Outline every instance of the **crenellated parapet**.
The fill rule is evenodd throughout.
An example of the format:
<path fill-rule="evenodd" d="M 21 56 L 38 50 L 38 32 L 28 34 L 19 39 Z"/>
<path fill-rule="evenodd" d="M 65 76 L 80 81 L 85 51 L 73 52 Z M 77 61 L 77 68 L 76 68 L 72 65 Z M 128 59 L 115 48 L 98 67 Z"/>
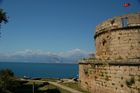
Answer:
<path fill-rule="evenodd" d="M 79 81 L 82 88 L 87 90 L 91 93 L 140 93 L 140 13 L 132 13 L 134 14 L 129 14 L 121 16 L 111 18 L 106 21 L 103 22 L 96 27 L 96 31 L 94 36 L 96 49 L 95 58 L 91 57 L 80 60 L 79 67 Z"/>
<path fill-rule="evenodd" d="M 129 59 L 140 58 L 140 13 L 136 13 L 134 14 L 130 14 L 117 17 L 112 18 L 102 23 L 96 27 L 96 32 L 94 38 L 95 38 L 96 52 L 96 58 L 99 59 L 109 59 L 107 60 L 114 59 Z"/>
<path fill-rule="evenodd" d="M 96 26 L 95 39 L 99 34 L 104 33 L 110 31 L 114 31 L 115 29 L 115 31 L 119 29 L 120 29 L 135 28 L 140 27 L 140 13 L 132 13 L 134 14 L 129 14 L 121 16 L 111 18 L 104 22 L 103 22 L 100 24 Z"/>

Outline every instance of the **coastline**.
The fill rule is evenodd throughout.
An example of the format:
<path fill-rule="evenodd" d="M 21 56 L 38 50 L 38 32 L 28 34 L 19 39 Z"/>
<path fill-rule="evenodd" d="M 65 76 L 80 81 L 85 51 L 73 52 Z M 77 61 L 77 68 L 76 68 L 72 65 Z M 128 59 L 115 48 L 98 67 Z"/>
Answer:
<path fill-rule="evenodd" d="M 65 63 L 61 63 L 49 62 L 23 62 L 25 61 L 21 62 L 14 62 L 10 61 L 12 62 L 6 61 L 2 62 L 2 60 L 0 63 L 25 63 L 29 64 L 27 63 L 39 64 L 39 63 L 46 64 L 80 64 L 75 62 L 76 63 L 73 62 L 69 63 L 63 62 Z"/>

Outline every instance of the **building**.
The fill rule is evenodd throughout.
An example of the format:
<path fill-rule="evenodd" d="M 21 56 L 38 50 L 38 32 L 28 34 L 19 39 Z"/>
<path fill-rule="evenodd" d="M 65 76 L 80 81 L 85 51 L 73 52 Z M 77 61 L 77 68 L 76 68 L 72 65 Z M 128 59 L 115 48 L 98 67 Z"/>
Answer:
<path fill-rule="evenodd" d="M 96 31 L 94 37 L 95 41 L 96 51 L 95 55 L 96 59 L 91 58 L 89 59 L 81 60 L 79 64 L 79 76 L 80 84 L 84 89 L 88 90 L 92 93 L 140 93 L 140 13 L 132 13 L 134 14 L 129 14 L 112 18 L 102 23 L 96 27 Z"/>

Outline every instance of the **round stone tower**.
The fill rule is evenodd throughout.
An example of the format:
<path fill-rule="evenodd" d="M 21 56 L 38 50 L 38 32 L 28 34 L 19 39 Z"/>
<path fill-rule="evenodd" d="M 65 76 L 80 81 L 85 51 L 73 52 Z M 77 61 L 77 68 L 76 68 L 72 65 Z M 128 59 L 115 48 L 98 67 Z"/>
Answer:
<path fill-rule="evenodd" d="M 129 14 L 112 18 L 102 23 L 96 27 L 96 32 L 94 38 L 95 38 L 96 52 L 96 57 L 97 59 L 108 60 L 126 59 L 139 59 L 140 57 L 140 13 L 136 13 L 132 14 Z"/>

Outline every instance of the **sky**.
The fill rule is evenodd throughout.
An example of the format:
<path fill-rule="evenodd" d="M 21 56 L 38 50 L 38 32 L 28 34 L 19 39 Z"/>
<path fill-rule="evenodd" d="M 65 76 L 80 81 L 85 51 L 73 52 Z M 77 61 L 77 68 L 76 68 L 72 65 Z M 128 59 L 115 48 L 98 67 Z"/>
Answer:
<path fill-rule="evenodd" d="M 89 52 L 95 52 L 94 38 L 93 37 L 95 32 L 96 26 L 97 25 L 106 20 L 114 16 L 118 16 L 130 13 L 139 12 L 140 12 L 140 0 L 0 0 L 0 8 L 2 8 L 6 11 L 9 18 L 9 22 L 6 24 L 2 24 L 1 32 L 2 32 L 0 40 L 0 53 L 14 53 L 18 51 L 24 51 L 30 50 L 35 51 L 56 52 L 65 52 L 71 50 L 77 49 Z M 123 7 L 124 2 L 125 3 L 130 3 L 130 6 L 127 8 Z"/>

